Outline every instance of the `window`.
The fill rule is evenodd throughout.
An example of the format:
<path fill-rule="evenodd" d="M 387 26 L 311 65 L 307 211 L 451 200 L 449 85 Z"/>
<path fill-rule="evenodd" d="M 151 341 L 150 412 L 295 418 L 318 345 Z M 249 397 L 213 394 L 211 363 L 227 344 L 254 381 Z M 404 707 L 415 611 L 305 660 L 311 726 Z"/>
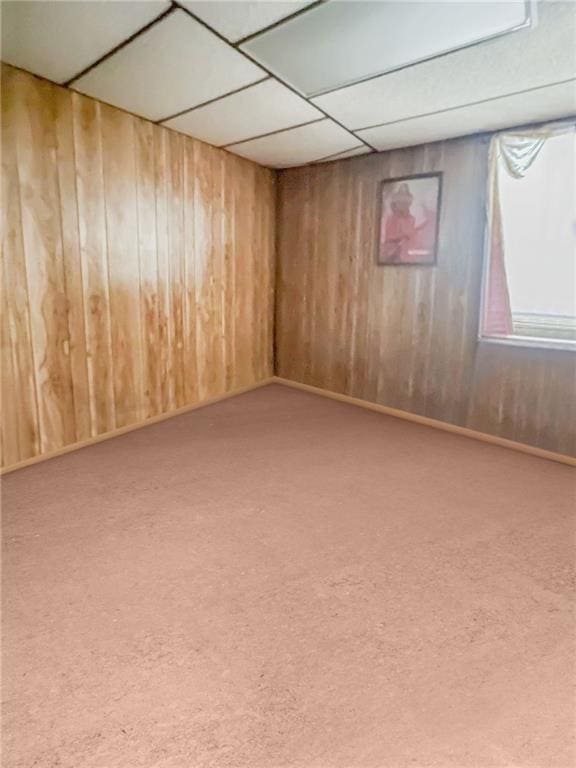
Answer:
<path fill-rule="evenodd" d="M 492 138 L 490 157 L 489 220 L 484 285 L 481 338 L 509 343 L 576 349 L 576 122 L 565 122 L 526 131 L 500 133 Z"/>

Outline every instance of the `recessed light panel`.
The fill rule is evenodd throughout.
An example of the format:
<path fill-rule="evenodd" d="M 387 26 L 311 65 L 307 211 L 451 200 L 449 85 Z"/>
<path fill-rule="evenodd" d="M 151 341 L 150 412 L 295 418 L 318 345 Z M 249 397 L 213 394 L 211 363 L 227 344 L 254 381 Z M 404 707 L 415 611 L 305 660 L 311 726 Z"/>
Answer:
<path fill-rule="evenodd" d="M 381 123 L 394 121 L 505 95 L 569 79 L 576 75 L 576 2 L 545 2 L 540 6 L 537 26 L 438 58 L 315 98 L 314 103 L 353 131 Z"/>
<path fill-rule="evenodd" d="M 373 2 L 361 0 L 357 2 L 326 2 L 248 41 L 241 47 L 279 76 L 307 95 L 315 95 L 412 64 L 519 28 L 530 23 L 530 3 L 519 0 L 499 2 Z"/>

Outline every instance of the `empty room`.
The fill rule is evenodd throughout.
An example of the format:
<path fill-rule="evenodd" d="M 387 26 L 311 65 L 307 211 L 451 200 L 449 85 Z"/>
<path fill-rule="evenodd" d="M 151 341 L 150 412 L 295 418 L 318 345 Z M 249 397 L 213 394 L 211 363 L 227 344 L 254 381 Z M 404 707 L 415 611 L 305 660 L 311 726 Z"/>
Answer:
<path fill-rule="evenodd" d="M 2 201 L 0 493 L 2 520 L 2 768 L 576 768 L 576 2 L 569 0 L 1 0 Z"/>

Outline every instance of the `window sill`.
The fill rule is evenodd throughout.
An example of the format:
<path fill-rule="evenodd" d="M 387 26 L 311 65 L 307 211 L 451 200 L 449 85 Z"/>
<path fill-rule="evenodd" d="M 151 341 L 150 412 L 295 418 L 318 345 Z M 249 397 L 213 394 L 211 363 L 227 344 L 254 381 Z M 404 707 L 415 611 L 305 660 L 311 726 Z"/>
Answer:
<path fill-rule="evenodd" d="M 576 341 L 566 340 L 559 340 L 534 337 L 508 336 L 509 337 L 484 336 L 480 336 L 478 340 L 483 344 L 491 344 L 507 346 L 541 349 L 545 349 L 576 352 Z"/>

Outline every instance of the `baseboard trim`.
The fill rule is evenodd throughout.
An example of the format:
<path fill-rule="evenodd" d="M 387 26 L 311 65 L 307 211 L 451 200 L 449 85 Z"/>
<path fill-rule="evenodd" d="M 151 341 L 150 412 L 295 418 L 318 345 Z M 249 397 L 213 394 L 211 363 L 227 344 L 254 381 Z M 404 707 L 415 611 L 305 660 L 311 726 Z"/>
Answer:
<path fill-rule="evenodd" d="M 254 384 L 239 388 L 215 397 L 209 398 L 200 402 L 185 406 L 169 412 L 152 417 L 143 421 L 100 434 L 79 442 L 73 443 L 58 449 L 26 459 L 0 469 L 0 476 L 31 466 L 40 462 L 46 461 L 99 443 L 164 421 L 200 408 L 205 407 L 253 390 L 257 389 L 273 382 L 274 377 L 269 377 Z"/>
<path fill-rule="evenodd" d="M 272 378 L 273 382 L 373 411 L 419 424 L 516 451 L 571 466 L 576 468 L 576 458 L 566 455 L 550 451 L 526 444 L 426 417 L 375 403 L 295 381 L 276 376 Z"/>
<path fill-rule="evenodd" d="M 331 399 L 415 423 L 513 450 L 566 465 L 576 467 L 576 458 L 463 427 L 368 401 L 277 376 L 273 376 L 247 386 L 236 389 L 218 396 L 159 415 L 138 423 L 119 428 L 61 448 L 47 453 L 32 457 L 0 469 L 1 476 L 99 443 L 164 421 L 169 419 L 219 402 L 273 383 L 280 384 Z"/>

